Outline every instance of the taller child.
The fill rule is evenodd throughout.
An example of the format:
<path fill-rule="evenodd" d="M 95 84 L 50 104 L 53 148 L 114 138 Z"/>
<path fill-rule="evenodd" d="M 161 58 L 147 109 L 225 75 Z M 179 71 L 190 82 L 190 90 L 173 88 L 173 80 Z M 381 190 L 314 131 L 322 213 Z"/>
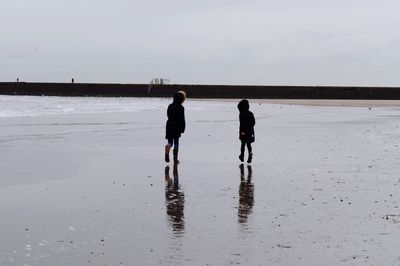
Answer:
<path fill-rule="evenodd" d="M 241 141 L 241 152 L 239 158 L 242 163 L 244 159 L 245 146 L 247 146 L 249 155 L 248 158 L 247 163 L 251 163 L 252 159 L 252 148 L 251 143 L 255 142 L 255 136 L 254 132 L 255 120 L 253 113 L 249 109 L 249 104 L 248 100 L 244 99 L 239 102 L 238 107 L 240 113 L 239 118 L 240 123 L 239 134 L 239 138 Z"/>
<path fill-rule="evenodd" d="M 174 147 L 173 152 L 174 163 L 179 163 L 178 159 L 179 141 L 180 136 L 181 138 L 181 133 L 184 133 L 185 129 L 185 121 L 184 108 L 182 105 L 186 98 L 186 93 L 183 91 L 179 91 L 174 94 L 173 98 L 173 102 L 168 106 L 167 113 L 168 119 L 166 123 L 166 138 L 168 142 L 165 148 L 165 161 L 168 162 L 170 161 L 169 154 L 171 147 Z"/>

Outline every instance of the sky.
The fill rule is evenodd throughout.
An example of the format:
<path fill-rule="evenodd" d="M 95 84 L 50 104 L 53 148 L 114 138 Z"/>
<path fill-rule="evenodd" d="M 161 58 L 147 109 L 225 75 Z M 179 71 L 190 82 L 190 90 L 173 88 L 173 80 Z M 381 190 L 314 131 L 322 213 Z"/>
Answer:
<path fill-rule="evenodd" d="M 0 17 L 0 81 L 14 81 L 51 82 L 70 82 L 73 77 L 75 82 L 112 83 L 149 83 L 154 76 L 169 79 L 172 84 L 307 85 L 372 86 L 400 86 L 400 1 L 394 0 L 203 0 L 36 0 L 1 0 Z"/>

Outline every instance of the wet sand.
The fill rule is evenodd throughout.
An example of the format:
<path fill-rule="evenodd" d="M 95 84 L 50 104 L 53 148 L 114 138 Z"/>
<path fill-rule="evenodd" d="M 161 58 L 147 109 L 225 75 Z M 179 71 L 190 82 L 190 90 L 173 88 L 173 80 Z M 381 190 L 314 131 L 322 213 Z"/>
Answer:
<path fill-rule="evenodd" d="M 136 111 L 120 111 L 116 108 L 109 112 L 43 114 L 35 116 L 6 116 L 0 118 L 0 210 L 2 218 L 0 222 L 0 265 L 276 265 L 396 265 L 400 263 L 399 249 L 400 197 L 398 191 L 400 180 L 398 176 L 400 132 L 400 109 L 393 107 L 339 107 L 286 105 L 254 100 L 251 107 L 257 120 L 253 163 L 241 165 L 237 157 L 239 149 L 236 101 L 186 101 L 187 130 L 181 140 L 181 163 L 177 166 L 163 162 L 165 111 L 169 101 L 157 99 L 146 100 L 147 107 Z M 48 104 L 74 106 L 74 98 L 49 98 Z M 121 103 L 109 102 L 116 106 L 139 105 L 140 99 L 129 99 Z"/>

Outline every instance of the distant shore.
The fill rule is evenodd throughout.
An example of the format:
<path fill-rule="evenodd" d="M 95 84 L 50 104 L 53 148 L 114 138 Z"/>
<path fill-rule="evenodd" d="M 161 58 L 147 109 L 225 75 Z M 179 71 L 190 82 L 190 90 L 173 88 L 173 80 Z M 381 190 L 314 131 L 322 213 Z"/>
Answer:
<path fill-rule="evenodd" d="M 315 106 L 327 106 L 350 107 L 400 107 L 400 100 L 266 100 L 262 102 L 278 104 L 292 105 Z"/>
<path fill-rule="evenodd" d="M 0 82 L 0 94 L 5 95 L 69 96 L 116 97 L 169 97 L 175 92 L 179 90 L 185 90 L 190 98 L 213 98 L 226 99 L 231 98 L 236 99 L 240 98 L 259 99 L 323 99 L 340 100 L 344 99 L 349 100 L 400 100 L 400 87 L 367 87 L 323 86 L 275 86 L 231 85 L 205 85 L 183 84 L 161 85 L 139 84 L 106 84 L 84 83 L 42 83 L 20 82 Z"/>
<path fill-rule="evenodd" d="M 320 100 L 312 99 L 253 99 L 254 103 L 269 104 L 293 105 L 306 106 L 320 106 L 343 107 L 400 107 L 400 100 L 363 100 L 341 99 L 336 100 L 328 99 L 318 99 Z M 237 102 L 237 99 L 215 99 L 215 101 L 232 101 Z M 206 101 L 212 101 L 212 99 L 204 99 Z M 202 99 L 195 99 L 201 101 Z"/>

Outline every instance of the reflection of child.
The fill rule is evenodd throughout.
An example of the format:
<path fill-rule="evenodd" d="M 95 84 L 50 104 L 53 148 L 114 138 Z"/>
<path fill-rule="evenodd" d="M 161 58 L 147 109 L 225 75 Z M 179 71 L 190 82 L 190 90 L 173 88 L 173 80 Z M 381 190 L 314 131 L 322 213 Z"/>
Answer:
<path fill-rule="evenodd" d="M 248 218 L 249 216 L 252 212 L 254 204 L 254 185 L 251 181 L 252 177 L 252 169 L 251 165 L 247 165 L 248 171 L 247 179 L 246 181 L 244 170 L 244 165 L 240 163 L 239 169 L 240 167 L 240 174 L 241 182 L 239 188 L 239 195 L 238 218 L 238 222 L 241 223 L 247 223 Z"/>
<path fill-rule="evenodd" d="M 244 99 L 239 102 L 238 107 L 240 113 L 239 117 L 240 125 L 239 134 L 239 138 L 241 141 L 241 152 L 239 158 L 242 163 L 244 160 L 244 156 L 245 146 L 247 146 L 248 151 L 249 155 L 248 158 L 247 163 L 251 163 L 252 159 L 252 150 L 251 143 L 255 141 L 254 129 L 255 123 L 255 119 L 253 114 L 249 109 L 249 101 Z"/>
<path fill-rule="evenodd" d="M 179 184 L 178 168 L 178 164 L 174 164 L 173 169 L 173 173 L 174 177 L 172 181 L 169 174 L 169 166 L 165 166 L 165 178 L 166 184 L 165 188 L 166 210 L 173 229 L 175 235 L 179 236 L 183 234 L 185 229 L 184 210 L 185 196 Z"/>
<path fill-rule="evenodd" d="M 174 94 L 173 101 L 168 107 L 167 112 L 168 119 L 166 123 L 166 139 L 168 140 L 168 144 L 165 147 L 165 161 L 168 162 L 170 161 L 169 154 L 170 149 L 173 145 L 174 149 L 173 151 L 174 159 L 174 163 L 179 163 L 178 159 L 179 139 L 181 135 L 185 130 L 185 121 L 184 108 L 182 104 L 186 98 L 186 93 L 183 91 L 179 91 Z"/>

